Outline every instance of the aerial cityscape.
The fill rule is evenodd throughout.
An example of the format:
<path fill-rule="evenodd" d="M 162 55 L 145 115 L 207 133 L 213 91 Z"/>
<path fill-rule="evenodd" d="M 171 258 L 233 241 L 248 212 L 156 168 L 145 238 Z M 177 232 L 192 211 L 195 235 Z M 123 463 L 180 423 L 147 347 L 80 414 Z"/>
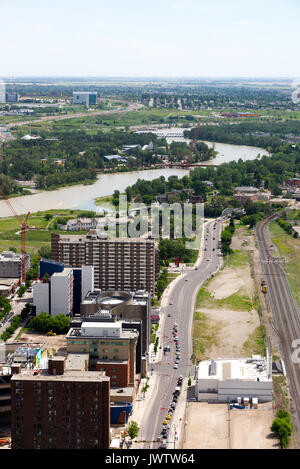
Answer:
<path fill-rule="evenodd" d="M 19 450 L 100 450 L 103 463 L 145 466 L 164 463 L 200 464 L 200 450 L 276 450 L 300 449 L 300 78 L 299 63 L 295 59 L 300 8 L 294 1 L 274 2 L 267 19 L 264 15 L 266 5 L 229 1 L 225 10 L 223 2 L 154 0 L 152 7 L 131 0 L 126 5 L 118 0 L 112 5 L 89 0 L 84 5 L 66 0 L 42 6 L 33 0 L 24 3 L 0 1 L 0 36 L 3 44 L 10 30 L 16 29 L 2 54 L 0 77 L 0 449 L 4 455 Z"/>

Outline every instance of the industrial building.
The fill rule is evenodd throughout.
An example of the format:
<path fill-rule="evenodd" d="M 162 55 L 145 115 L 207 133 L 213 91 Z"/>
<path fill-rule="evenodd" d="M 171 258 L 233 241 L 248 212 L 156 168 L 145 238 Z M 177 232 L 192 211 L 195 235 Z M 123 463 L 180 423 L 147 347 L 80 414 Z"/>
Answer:
<path fill-rule="evenodd" d="M 97 103 L 97 92 L 90 92 L 77 91 L 73 92 L 73 104 L 83 104 L 87 106 L 92 105 L 96 105 Z"/>
<path fill-rule="evenodd" d="M 12 251 L 3 251 L 0 257 L 0 278 L 22 278 L 22 255 L 16 253 Z M 31 258 L 30 254 L 26 253 L 25 260 L 25 272 L 27 272 L 31 266 Z"/>
<path fill-rule="evenodd" d="M 108 449 L 110 442 L 110 379 L 103 372 L 95 371 L 85 371 L 84 366 L 84 360 L 78 360 L 83 365 L 83 369 L 76 370 L 76 363 L 73 369 L 67 369 L 67 361 L 65 357 L 56 356 L 48 359 L 48 370 L 23 370 L 11 377 L 12 437 L 12 449 Z M 76 362 L 76 355 L 71 361 Z"/>
<path fill-rule="evenodd" d="M 104 290 L 115 290 L 130 291 L 145 290 L 153 295 L 155 290 L 155 283 L 158 278 L 160 269 L 159 260 L 159 252 L 156 247 L 156 243 L 153 239 L 131 238 L 105 238 L 98 236 L 97 231 L 92 231 L 85 235 L 61 235 L 54 233 L 51 234 L 51 250 L 53 259 L 59 262 L 63 262 L 67 267 L 79 267 L 82 265 L 93 265 L 95 268 L 95 287 Z"/>
<path fill-rule="evenodd" d="M 225 359 L 205 360 L 199 363 L 196 373 L 195 394 L 196 401 L 214 401 L 225 402 L 256 398 L 261 402 L 267 402 L 272 400 L 273 389 L 272 382 L 272 363 L 270 355 L 268 353 L 266 358 L 254 354 L 252 358 L 244 359 Z"/>

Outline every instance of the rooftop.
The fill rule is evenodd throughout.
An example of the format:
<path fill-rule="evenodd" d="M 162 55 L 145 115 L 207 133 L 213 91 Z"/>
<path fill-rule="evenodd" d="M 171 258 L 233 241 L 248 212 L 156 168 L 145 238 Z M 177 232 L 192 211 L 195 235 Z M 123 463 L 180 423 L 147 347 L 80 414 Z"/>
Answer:
<path fill-rule="evenodd" d="M 89 371 L 65 370 L 63 375 L 54 375 L 49 373 L 48 370 L 41 370 L 38 374 L 34 374 L 34 371 L 29 371 L 25 370 L 27 371 L 22 371 L 22 373 L 13 375 L 11 381 L 50 381 L 73 382 L 95 382 L 108 381 L 111 379 L 106 376 L 104 372 L 94 371 Z"/>
<path fill-rule="evenodd" d="M 247 193 L 258 192 L 259 190 L 259 189 L 253 186 L 238 186 L 234 188 L 234 191 L 237 192 L 249 192 Z"/>
<path fill-rule="evenodd" d="M 271 381 L 273 377 L 269 375 L 270 370 L 266 358 L 254 355 L 251 359 L 224 359 L 206 360 L 199 363 L 198 370 L 198 380 L 207 379 L 214 379 L 222 381 L 227 380 L 257 381 L 257 377 L 261 381 Z"/>

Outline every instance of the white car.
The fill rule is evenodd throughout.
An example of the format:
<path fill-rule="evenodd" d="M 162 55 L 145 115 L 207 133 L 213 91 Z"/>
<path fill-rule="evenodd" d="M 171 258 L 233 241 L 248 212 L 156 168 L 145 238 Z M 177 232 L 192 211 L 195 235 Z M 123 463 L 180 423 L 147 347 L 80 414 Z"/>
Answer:
<path fill-rule="evenodd" d="M 175 363 L 173 366 L 174 369 L 177 369 L 178 368 L 178 364 Z"/>

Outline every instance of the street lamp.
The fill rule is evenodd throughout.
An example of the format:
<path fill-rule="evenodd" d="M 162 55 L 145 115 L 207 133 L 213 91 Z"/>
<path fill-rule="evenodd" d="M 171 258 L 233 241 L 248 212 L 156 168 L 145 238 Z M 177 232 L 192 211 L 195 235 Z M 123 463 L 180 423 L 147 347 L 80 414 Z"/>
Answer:
<path fill-rule="evenodd" d="M 176 440 L 177 436 L 175 435 L 177 435 L 176 424 L 172 424 L 172 427 L 174 427 L 174 431 L 173 429 L 174 433 L 174 450 L 175 448 Z"/>

